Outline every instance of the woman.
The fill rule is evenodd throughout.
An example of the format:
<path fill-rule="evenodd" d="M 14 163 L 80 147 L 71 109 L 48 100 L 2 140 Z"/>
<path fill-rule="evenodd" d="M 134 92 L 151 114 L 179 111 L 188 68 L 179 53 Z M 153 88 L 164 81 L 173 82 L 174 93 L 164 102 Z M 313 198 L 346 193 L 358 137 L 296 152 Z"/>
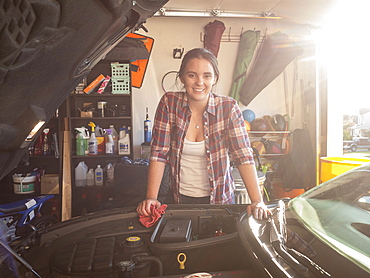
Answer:
<path fill-rule="evenodd" d="M 175 203 L 192 203 L 229 204 L 234 203 L 234 185 L 231 171 L 229 154 L 239 171 L 252 203 L 246 208 L 249 214 L 253 213 L 256 219 L 266 218 L 269 212 L 263 202 L 259 188 L 253 156 L 241 111 L 235 100 L 229 97 L 216 95 L 210 92 L 219 79 L 219 73 L 217 60 L 211 52 L 201 48 L 196 48 L 185 54 L 177 76 L 184 85 L 185 92 L 168 92 L 161 99 L 158 105 L 155 118 L 152 139 L 150 164 L 148 172 L 148 185 L 146 199 L 139 204 L 137 208 L 138 213 L 145 216 L 150 215 L 151 204 L 157 207 L 161 205 L 157 198 L 166 162 L 171 165 L 171 192 Z"/>

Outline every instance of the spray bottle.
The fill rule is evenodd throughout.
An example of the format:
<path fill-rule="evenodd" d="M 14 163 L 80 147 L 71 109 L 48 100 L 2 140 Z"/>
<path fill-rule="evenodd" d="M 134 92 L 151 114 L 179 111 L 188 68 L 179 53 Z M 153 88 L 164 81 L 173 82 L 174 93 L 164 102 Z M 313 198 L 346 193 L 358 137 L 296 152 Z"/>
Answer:
<path fill-rule="evenodd" d="M 90 137 L 89 131 L 87 127 L 82 126 L 78 128 L 76 126 L 75 130 L 77 131 L 76 137 L 76 141 L 81 133 L 84 142 L 84 149 L 85 155 L 88 155 L 88 141 Z M 77 151 L 77 148 L 76 149 Z"/>
<path fill-rule="evenodd" d="M 90 138 L 88 144 L 89 155 L 97 155 L 98 153 L 98 142 L 95 135 L 95 127 L 96 125 L 92 122 L 91 122 L 88 124 L 91 128 L 92 129 Z"/>
<path fill-rule="evenodd" d="M 84 141 L 83 136 L 81 132 L 76 129 L 78 132 L 76 140 L 76 154 L 77 156 L 81 156 L 85 155 L 85 139 Z"/>
<path fill-rule="evenodd" d="M 148 111 L 148 107 L 146 107 L 146 120 L 144 122 L 144 142 L 151 142 L 152 134 L 152 124 L 150 120 L 149 121 Z"/>

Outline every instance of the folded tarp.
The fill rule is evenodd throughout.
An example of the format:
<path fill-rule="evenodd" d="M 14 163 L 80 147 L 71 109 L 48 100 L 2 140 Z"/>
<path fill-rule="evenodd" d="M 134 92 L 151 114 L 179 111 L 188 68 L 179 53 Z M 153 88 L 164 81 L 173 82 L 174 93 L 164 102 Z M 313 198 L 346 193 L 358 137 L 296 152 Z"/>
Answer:
<path fill-rule="evenodd" d="M 233 81 L 231 89 L 229 95 L 235 99 L 239 101 L 239 92 L 245 80 L 248 67 L 253 57 L 256 46 L 260 36 L 260 31 L 252 31 L 250 30 L 245 32 L 241 35 L 238 52 L 233 75 Z"/>

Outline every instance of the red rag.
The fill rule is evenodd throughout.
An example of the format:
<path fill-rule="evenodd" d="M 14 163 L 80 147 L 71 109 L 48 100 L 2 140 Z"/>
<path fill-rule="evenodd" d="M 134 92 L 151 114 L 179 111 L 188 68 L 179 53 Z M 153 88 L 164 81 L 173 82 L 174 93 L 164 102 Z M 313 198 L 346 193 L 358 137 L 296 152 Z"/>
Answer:
<path fill-rule="evenodd" d="M 158 208 L 153 205 L 152 204 L 150 208 L 151 212 L 151 215 L 146 216 L 142 215 L 139 216 L 139 220 L 141 224 L 147 228 L 153 226 L 160 218 L 162 214 L 164 214 L 167 207 L 167 206 L 165 203 Z"/>

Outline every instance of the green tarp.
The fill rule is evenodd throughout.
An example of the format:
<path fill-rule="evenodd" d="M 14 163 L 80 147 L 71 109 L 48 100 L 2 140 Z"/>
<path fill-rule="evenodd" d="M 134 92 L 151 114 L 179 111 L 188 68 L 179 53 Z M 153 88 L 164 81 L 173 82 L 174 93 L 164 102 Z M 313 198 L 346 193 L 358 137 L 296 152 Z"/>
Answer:
<path fill-rule="evenodd" d="M 239 101 L 239 93 L 242 86 L 246 78 L 247 69 L 253 57 L 256 46 L 258 41 L 260 37 L 260 31 L 252 31 L 250 30 L 243 33 L 240 40 L 238 53 L 235 66 L 234 68 L 233 79 L 232 87 L 229 95 L 235 99 Z"/>

